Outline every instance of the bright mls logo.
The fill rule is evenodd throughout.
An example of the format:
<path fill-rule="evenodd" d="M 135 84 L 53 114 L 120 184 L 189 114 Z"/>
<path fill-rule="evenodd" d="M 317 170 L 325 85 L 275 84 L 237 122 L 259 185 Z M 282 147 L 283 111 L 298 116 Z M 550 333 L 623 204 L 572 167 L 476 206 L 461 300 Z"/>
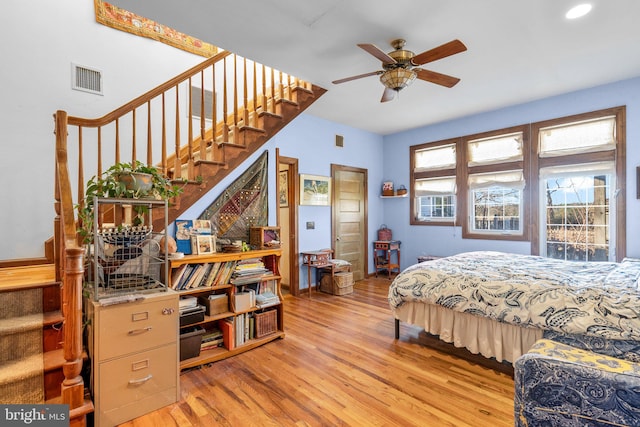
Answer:
<path fill-rule="evenodd" d="M 0 405 L 0 425 L 9 427 L 12 426 L 23 426 L 64 427 L 69 426 L 69 406 L 61 404 L 25 405 L 17 404 L 15 405 Z"/>

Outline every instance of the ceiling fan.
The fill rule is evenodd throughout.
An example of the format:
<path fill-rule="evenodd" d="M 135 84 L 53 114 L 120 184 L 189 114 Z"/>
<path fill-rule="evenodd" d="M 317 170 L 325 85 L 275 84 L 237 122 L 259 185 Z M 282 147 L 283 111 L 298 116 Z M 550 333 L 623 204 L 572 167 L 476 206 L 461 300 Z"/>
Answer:
<path fill-rule="evenodd" d="M 382 61 L 382 70 L 375 71 L 332 81 L 334 85 L 378 74 L 385 88 L 380 102 L 387 102 L 394 98 L 395 93 L 412 83 L 416 78 L 450 88 L 457 84 L 461 79 L 418 67 L 427 63 L 435 61 L 467 50 L 466 46 L 460 41 L 456 39 L 432 49 L 426 51 L 417 55 L 410 51 L 404 49 L 405 39 L 392 40 L 391 45 L 395 50 L 387 54 L 372 44 L 357 44 L 361 48 Z"/>

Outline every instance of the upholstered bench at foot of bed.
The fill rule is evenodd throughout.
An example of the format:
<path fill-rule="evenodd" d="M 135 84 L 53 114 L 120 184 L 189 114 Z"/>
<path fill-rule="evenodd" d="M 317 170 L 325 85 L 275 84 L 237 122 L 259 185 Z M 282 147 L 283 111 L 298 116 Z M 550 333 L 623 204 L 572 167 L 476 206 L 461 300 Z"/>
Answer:
<path fill-rule="evenodd" d="M 573 427 L 636 426 L 640 426 L 640 363 L 612 357 L 577 348 L 547 339 L 541 339 L 525 354 L 516 360 L 514 368 L 515 397 L 514 404 L 515 427 L 553 426 Z"/>

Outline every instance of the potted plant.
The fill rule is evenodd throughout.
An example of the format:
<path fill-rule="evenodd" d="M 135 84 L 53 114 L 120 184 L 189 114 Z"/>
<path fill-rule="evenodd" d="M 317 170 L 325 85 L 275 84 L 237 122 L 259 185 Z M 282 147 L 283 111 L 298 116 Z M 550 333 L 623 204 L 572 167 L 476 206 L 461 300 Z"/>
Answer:
<path fill-rule="evenodd" d="M 78 215 L 81 225 L 79 232 L 85 243 L 90 242 L 93 225 L 94 213 L 94 198 L 122 198 L 168 200 L 182 193 L 182 187 L 174 184 L 155 167 L 146 165 L 137 160 L 130 163 L 116 163 L 99 176 L 93 176 L 87 183 L 83 205 L 78 205 Z M 132 225 L 141 225 L 144 220 L 144 215 L 148 208 L 143 205 L 137 205 L 134 209 L 136 214 Z"/>

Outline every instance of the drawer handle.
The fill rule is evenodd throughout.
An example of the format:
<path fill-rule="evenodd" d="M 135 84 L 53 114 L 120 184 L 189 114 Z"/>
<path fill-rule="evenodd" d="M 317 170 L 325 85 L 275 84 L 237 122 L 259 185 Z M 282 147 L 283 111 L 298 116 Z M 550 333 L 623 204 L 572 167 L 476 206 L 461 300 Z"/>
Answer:
<path fill-rule="evenodd" d="M 129 385 L 133 385 L 135 386 L 143 384 L 150 380 L 153 376 L 154 375 L 150 374 L 145 377 L 140 379 L 134 380 L 129 380 Z"/>
<path fill-rule="evenodd" d="M 163 308 L 162 310 L 162 314 L 165 315 L 170 315 L 174 313 L 174 308 Z"/>
<path fill-rule="evenodd" d="M 138 329 L 128 331 L 128 335 L 138 335 L 143 333 L 148 332 L 152 330 L 152 328 L 151 326 L 147 326 L 149 327 Z"/>

